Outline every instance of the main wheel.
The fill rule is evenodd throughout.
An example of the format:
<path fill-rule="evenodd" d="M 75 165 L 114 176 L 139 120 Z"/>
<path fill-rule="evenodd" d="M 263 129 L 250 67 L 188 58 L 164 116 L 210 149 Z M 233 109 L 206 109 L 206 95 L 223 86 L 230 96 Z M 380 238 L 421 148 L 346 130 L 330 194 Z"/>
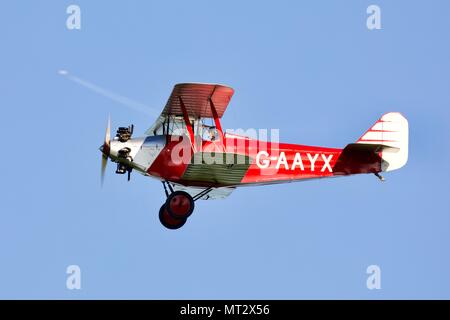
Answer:
<path fill-rule="evenodd" d="M 173 229 L 173 230 L 181 228 L 186 222 L 187 219 L 177 219 L 172 217 L 168 212 L 166 208 L 166 204 L 163 204 L 160 209 L 159 212 L 159 217 L 161 224 L 165 227 L 169 229 Z"/>
<path fill-rule="evenodd" d="M 169 195 L 166 201 L 166 209 L 169 215 L 176 219 L 187 219 L 192 213 L 194 209 L 194 201 L 191 195 L 186 192 L 182 191 L 176 191 Z"/>

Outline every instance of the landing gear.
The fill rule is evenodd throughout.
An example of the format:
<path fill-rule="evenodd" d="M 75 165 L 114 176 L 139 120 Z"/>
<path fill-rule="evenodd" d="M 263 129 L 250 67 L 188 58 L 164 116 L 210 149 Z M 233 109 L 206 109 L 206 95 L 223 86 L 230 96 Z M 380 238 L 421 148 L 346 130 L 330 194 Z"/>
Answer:
<path fill-rule="evenodd" d="M 208 188 L 202 191 L 193 197 L 188 193 L 184 191 L 174 191 L 173 188 L 169 182 L 163 181 L 164 188 L 167 198 L 166 202 L 161 206 L 159 213 L 159 217 L 161 224 L 165 227 L 169 229 L 178 229 L 184 225 L 191 214 L 193 213 L 195 205 L 194 201 L 195 201 L 203 197 L 207 197 L 212 188 Z"/>
<path fill-rule="evenodd" d="M 191 195 L 186 192 L 182 191 L 175 191 L 169 195 L 165 203 L 166 209 L 170 215 L 174 218 L 179 219 L 187 219 L 192 213 L 194 209 L 194 200 Z"/>
<path fill-rule="evenodd" d="M 165 227 L 169 229 L 175 230 L 180 228 L 186 223 L 187 219 L 177 219 L 172 217 L 168 212 L 166 208 L 166 204 L 163 204 L 160 209 L 159 212 L 159 217 L 161 224 Z"/>
<path fill-rule="evenodd" d="M 194 201 L 192 197 L 187 193 L 183 191 L 175 191 L 170 194 L 167 198 L 166 202 L 161 206 L 159 213 L 159 219 L 163 226 L 169 229 L 178 229 L 186 223 L 187 219 L 192 213 L 194 209 Z"/>

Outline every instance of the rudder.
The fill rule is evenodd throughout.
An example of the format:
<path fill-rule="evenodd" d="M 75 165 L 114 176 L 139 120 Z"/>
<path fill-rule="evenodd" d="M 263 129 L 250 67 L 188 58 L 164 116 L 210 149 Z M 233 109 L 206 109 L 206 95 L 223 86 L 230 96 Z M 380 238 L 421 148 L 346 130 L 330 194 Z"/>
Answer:
<path fill-rule="evenodd" d="M 372 144 L 386 146 L 380 151 L 382 160 L 381 167 L 381 171 L 390 171 L 398 169 L 404 166 L 408 159 L 408 147 L 409 131 L 407 119 L 400 112 L 392 112 L 384 114 L 356 143 L 363 144 Z"/>

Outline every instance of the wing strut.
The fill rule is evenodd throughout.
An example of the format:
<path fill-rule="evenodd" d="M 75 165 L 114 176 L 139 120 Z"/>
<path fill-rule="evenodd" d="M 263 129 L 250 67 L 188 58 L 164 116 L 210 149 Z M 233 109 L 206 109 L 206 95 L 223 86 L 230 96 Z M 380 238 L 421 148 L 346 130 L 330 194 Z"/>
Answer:
<path fill-rule="evenodd" d="M 209 99 L 211 110 L 215 124 L 219 137 L 221 145 L 222 144 L 224 152 L 226 151 L 225 141 L 223 132 L 218 114 L 211 96 Z"/>
<path fill-rule="evenodd" d="M 181 96 L 179 96 L 180 105 L 182 110 L 185 123 L 190 137 L 191 143 L 191 145 L 194 149 L 195 151 L 195 138 L 193 128 L 188 115 L 187 110 L 185 106 Z"/>

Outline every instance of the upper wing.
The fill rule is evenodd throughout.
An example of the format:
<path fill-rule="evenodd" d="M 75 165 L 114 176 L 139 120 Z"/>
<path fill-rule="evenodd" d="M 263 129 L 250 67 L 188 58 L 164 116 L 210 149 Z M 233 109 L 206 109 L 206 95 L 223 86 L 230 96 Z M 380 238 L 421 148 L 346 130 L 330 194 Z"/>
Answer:
<path fill-rule="evenodd" d="M 147 130 L 146 134 L 151 134 L 162 125 L 168 116 L 182 116 L 183 113 L 181 105 L 181 101 L 182 101 L 186 109 L 188 116 L 194 118 L 213 118 L 213 116 L 210 104 L 210 100 L 212 101 L 216 110 L 218 117 L 222 117 L 234 93 L 233 89 L 224 85 L 214 84 L 190 83 L 182 83 L 174 86 L 173 90 L 167 102 L 165 107 L 153 126 Z"/>
<path fill-rule="evenodd" d="M 211 111 L 209 99 L 213 101 L 215 107 L 219 118 L 221 118 L 227 107 L 234 93 L 233 89 L 229 87 L 217 84 L 181 83 L 183 84 L 176 84 L 161 115 L 182 115 L 182 111 L 179 98 L 181 97 L 187 111 L 188 115 L 197 118 L 201 117 L 208 118 L 212 118 L 213 116 Z"/>

